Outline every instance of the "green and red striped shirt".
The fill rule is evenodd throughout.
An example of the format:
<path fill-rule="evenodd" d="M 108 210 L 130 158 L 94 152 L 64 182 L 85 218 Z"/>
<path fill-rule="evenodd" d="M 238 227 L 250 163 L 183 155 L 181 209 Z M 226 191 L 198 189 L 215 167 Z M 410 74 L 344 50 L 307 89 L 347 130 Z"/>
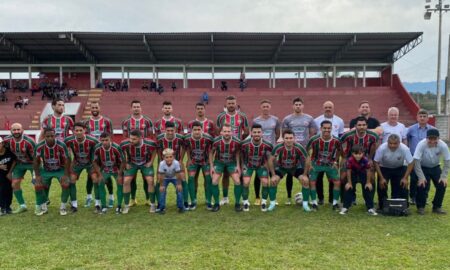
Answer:
<path fill-rule="evenodd" d="M 291 169 L 295 169 L 300 167 L 304 167 L 305 162 L 308 157 L 308 153 L 302 145 L 296 142 L 290 149 L 286 147 L 284 143 L 280 143 L 273 149 L 272 154 L 275 158 L 275 166 L 281 168 L 290 170 Z"/>
<path fill-rule="evenodd" d="M 144 138 L 149 137 L 152 132 L 153 126 L 153 124 L 151 120 L 146 116 L 142 116 L 138 119 L 135 119 L 131 114 L 129 117 L 125 119 L 122 123 L 122 130 L 128 134 L 128 137 L 131 131 L 136 129 L 141 131 Z"/>
<path fill-rule="evenodd" d="M 208 164 L 209 160 L 209 153 L 213 141 L 213 137 L 212 137 L 206 133 L 202 133 L 201 138 L 197 139 L 193 138 L 192 134 L 187 134 L 185 137 L 185 144 L 186 150 L 190 152 L 190 158 L 192 163 L 198 165 L 204 165 Z"/>
<path fill-rule="evenodd" d="M 375 144 L 375 145 L 378 143 L 379 139 L 378 135 L 374 132 L 367 130 L 364 136 L 360 137 L 359 137 L 357 132 L 356 129 L 348 132 L 344 134 L 341 138 L 341 143 L 345 146 L 344 153 L 345 157 L 347 157 L 347 158 L 351 156 L 351 149 L 354 145 L 358 144 L 362 146 L 365 153 L 368 158 L 369 156 L 371 147 Z"/>
<path fill-rule="evenodd" d="M 239 139 L 241 139 L 243 132 L 244 129 L 248 128 L 249 124 L 247 118 L 245 114 L 241 112 L 237 112 L 233 115 L 231 115 L 225 112 L 223 112 L 218 115 L 216 123 L 217 127 L 221 129 L 225 123 L 231 125 L 232 131 L 232 135 L 238 138 Z"/>
<path fill-rule="evenodd" d="M 86 128 L 86 133 L 98 139 L 99 139 L 101 134 L 104 132 L 111 134 L 113 133 L 113 129 L 112 122 L 109 118 L 101 116 L 99 119 L 95 119 L 91 117 L 85 122 Z"/>
<path fill-rule="evenodd" d="M 66 145 L 62 141 L 55 140 L 55 144 L 51 147 L 47 145 L 45 140 L 38 143 L 35 149 L 35 157 L 41 158 L 43 162 L 43 166 L 46 171 L 56 171 L 64 168 L 65 163 L 67 159 L 70 159 L 68 149 Z"/>
<path fill-rule="evenodd" d="M 122 151 L 126 157 L 128 163 L 133 164 L 138 166 L 142 166 L 150 161 L 153 154 L 157 149 L 156 143 L 152 140 L 143 138 L 140 145 L 136 146 L 134 145 L 127 139 L 121 142 L 120 147 Z"/>
<path fill-rule="evenodd" d="M 325 141 L 319 134 L 310 138 L 307 147 L 307 151 L 312 150 L 311 157 L 312 163 L 318 166 L 329 166 L 333 165 L 333 163 L 337 161 L 339 157 L 338 152 L 341 147 L 341 143 L 339 139 L 333 136 L 329 140 Z"/>
<path fill-rule="evenodd" d="M 236 153 L 241 150 L 240 149 L 240 145 L 241 143 L 239 139 L 233 136 L 232 137 L 229 143 L 225 142 L 224 138 L 223 136 L 219 136 L 214 139 L 212 147 L 215 151 L 215 160 L 226 163 L 234 162 L 238 161 L 236 159 Z"/>
<path fill-rule="evenodd" d="M 203 121 L 193 120 L 188 123 L 188 132 L 191 133 L 192 131 L 192 127 L 194 122 L 200 122 L 202 125 L 202 131 L 207 134 L 208 134 L 213 137 L 215 136 L 215 128 L 214 123 L 212 120 L 206 119 Z"/>
<path fill-rule="evenodd" d="M 100 167 L 104 173 L 118 173 L 121 165 L 125 158 L 122 151 L 120 147 L 117 143 L 112 143 L 109 149 L 104 148 L 101 143 L 95 147 L 94 154 L 94 159 Z"/>
<path fill-rule="evenodd" d="M 267 160 L 268 154 L 272 152 L 273 148 L 272 144 L 265 140 L 261 139 L 260 143 L 257 145 L 254 144 L 253 140 L 250 138 L 242 142 L 241 146 L 241 150 L 243 161 L 244 166 L 248 168 L 257 168 L 265 165 Z"/>
<path fill-rule="evenodd" d="M 66 145 L 72 152 L 74 156 L 74 161 L 75 165 L 80 166 L 87 166 L 92 164 L 93 154 L 95 147 L 99 142 L 95 137 L 89 135 L 85 135 L 85 139 L 81 142 L 78 141 L 75 135 L 67 137 L 64 141 Z"/>
<path fill-rule="evenodd" d="M 42 128 L 52 128 L 55 132 L 56 139 L 62 142 L 64 141 L 64 139 L 70 135 L 70 131 L 73 130 L 74 126 L 74 122 L 72 118 L 64 115 L 60 117 L 57 117 L 52 114 L 53 115 L 49 115 L 43 120 L 42 124 Z"/>
<path fill-rule="evenodd" d="M 155 128 L 154 126 L 155 132 L 155 134 L 158 135 L 165 132 L 167 122 L 171 122 L 174 123 L 175 127 L 175 132 L 179 134 L 183 134 L 184 132 L 183 126 L 181 120 L 172 116 L 170 119 L 166 120 L 164 117 L 155 122 Z"/>
<path fill-rule="evenodd" d="M 180 134 L 176 133 L 173 139 L 169 141 L 166 137 L 165 133 L 161 133 L 163 134 L 158 135 L 157 140 L 158 149 L 160 158 L 162 159 L 162 153 L 164 149 L 169 148 L 173 150 L 175 159 L 181 162 L 183 157 L 181 156 L 183 147 L 184 145 L 184 137 Z"/>
<path fill-rule="evenodd" d="M 26 164 L 32 164 L 33 160 L 34 152 L 36 145 L 34 141 L 30 136 L 23 134 L 20 140 L 16 141 L 12 135 L 8 136 L 3 140 L 10 149 L 12 153 L 14 153 L 17 158 L 17 162 L 19 163 Z"/>

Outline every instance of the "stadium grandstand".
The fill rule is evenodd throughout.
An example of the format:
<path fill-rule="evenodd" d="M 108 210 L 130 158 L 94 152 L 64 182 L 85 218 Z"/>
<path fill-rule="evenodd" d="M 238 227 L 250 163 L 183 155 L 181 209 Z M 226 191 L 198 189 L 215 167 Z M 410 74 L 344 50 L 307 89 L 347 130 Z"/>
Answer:
<path fill-rule="evenodd" d="M 30 74 L 23 82 L 29 89 L 38 86 L 44 79 L 78 89 L 78 96 L 73 97 L 67 104 L 75 103 L 70 112 L 78 120 L 90 116 L 90 101 L 100 100 L 103 114 L 111 118 L 115 129 L 119 129 L 121 121 L 130 111 L 130 100 L 137 99 L 142 102 L 144 113 L 154 119 L 161 115 L 161 105 L 164 100 L 173 101 L 174 115 L 186 122 L 194 118 L 194 106 L 206 91 L 209 96 L 207 113 L 212 120 L 223 108 L 225 96 L 232 94 L 237 96 L 239 105 L 250 119 L 258 114 L 260 99 L 267 98 L 272 101 L 272 113 L 282 118 L 291 112 L 291 100 L 298 95 L 305 100 L 305 112 L 314 116 L 322 114 L 322 103 L 326 100 L 332 100 L 335 104 L 336 114 L 341 116 L 346 124 L 356 115 L 359 102 L 365 99 L 371 103 L 372 114 L 381 119 L 385 118 L 388 108 L 394 106 L 400 108 L 400 121 L 408 125 L 413 123 L 419 107 L 404 88 L 400 79 L 393 71 L 395 62 L 422 42 L 422 32 L 372 33 L 143 33 L 65 32 L 18 32 L 14 33 L 0 33 L 0 72 L 10 73 L 9 81 L 5 80 L 10 89 L 16 82 L 10 74 L 17 72 Z M 21 122 L 27 130 L 39 130 L 41 119 L 48 114 L 48 100 L 42 100 L 39 93 L 30 97 L 30 103 L 22 111 L 15 110 L 11 101 L 7 104 L 1 103 L 0 129 L 6 131 L 12 122 Z M 228 91 L 221 91 L 221 82 L 225 80 L 217 74 L 234 73 L 246 75 L 246 90 L 239 90 L 239 75 L 234 79 L 227 79 Z M 160 83 L 166 90 L 161 95 L 140 89 L 144 81 Z M 109 91 L 107 85 L 112 81 L 127 82 L 128 91 Z M 159 78 L 162 73 L 182 73 L 182 79 Z M 129 73 L 151 73 L 148 79 L 133 79 Z M 121 74 L 117 79 L 103 79 L 103 73 L 114 72 Z M 196 73 L 209 74 L 207 79 L 191 78 Z M 16 93 L 11 89 L 6 91 L 12 101 Z M 37 72 L 43 76 L 35 79 L 30 75 Z M 171 83 L 176 82 L 177 90 L 172 92 Z M 263 74 L 258 78 L 253 78 L 249 74 Z M 282 74 L 295 74 L 288 78 Z"/>

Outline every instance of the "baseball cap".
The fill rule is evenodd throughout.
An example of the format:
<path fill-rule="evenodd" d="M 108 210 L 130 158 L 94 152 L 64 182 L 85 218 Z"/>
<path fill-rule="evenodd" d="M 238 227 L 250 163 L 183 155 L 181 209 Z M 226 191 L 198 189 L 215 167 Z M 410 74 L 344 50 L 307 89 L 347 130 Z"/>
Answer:
<path fill-rule="evenodd" d="M 430 129 L 428 130 L 427 131 L 427 137 L 439 137 L 440 135 L 438 130 L 436 129 Z"/>

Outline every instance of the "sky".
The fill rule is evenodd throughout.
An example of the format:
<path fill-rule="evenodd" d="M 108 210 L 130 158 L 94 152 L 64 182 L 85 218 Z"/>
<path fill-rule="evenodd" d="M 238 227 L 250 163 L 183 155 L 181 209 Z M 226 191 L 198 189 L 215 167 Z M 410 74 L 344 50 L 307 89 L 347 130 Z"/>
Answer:
<path fill-rule="evenodd" d="M 2 12 L 0 18 L 0 32 L 65 31 L 124 32 L 423 32 L 423 42 L 417 47 L 395 63 L 394 70 L 406 82 L 420 82 L 436 80 L 437 68 L 438 14 L 434 14 L 429 22 L 423 19 L 425 0 L 257 0 L 140 0 L 74 0 L 1 0 L 0 5 Z M 450 31 L 450 12 L 443 14 L 441 78 L 445 78 L 447 71 L 448 48 Z M 450 0 L 443 0 L 445 4 L 450 4 Z M 433 0 L 432 5 L 438 1 Z"/>

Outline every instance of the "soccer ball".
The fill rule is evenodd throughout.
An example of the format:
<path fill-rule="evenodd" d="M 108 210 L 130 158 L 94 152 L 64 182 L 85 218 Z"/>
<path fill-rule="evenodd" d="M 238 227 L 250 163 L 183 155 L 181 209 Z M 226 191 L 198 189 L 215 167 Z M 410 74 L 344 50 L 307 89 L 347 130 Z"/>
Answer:
<path fill-rule="evenodd" d="M 300 192 L 296 194 L 295 193 L 294 199 L 296 204 L 301 204 L 303 201 L 303 197 L 301 192 Z"/>

